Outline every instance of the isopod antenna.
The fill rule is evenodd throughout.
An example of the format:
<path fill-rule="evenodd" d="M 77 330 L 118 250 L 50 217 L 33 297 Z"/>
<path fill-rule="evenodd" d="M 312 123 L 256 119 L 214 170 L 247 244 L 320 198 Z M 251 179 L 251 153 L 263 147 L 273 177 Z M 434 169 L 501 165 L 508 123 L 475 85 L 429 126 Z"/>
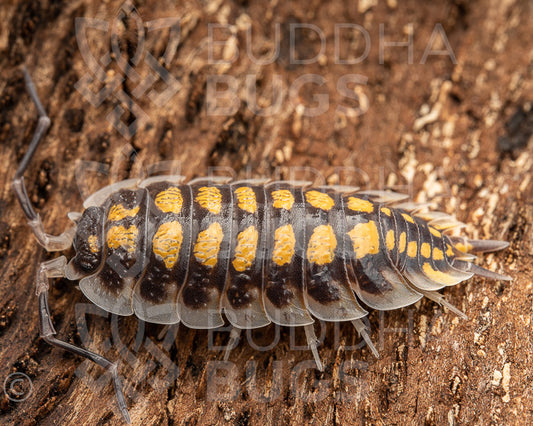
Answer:
<path fill-rule="evenodd" d="M 56 333 L 51 318 L 48 300 L 48 278 L 65 277 L 66 260 L 65 256 L 61 256 L 41 263 L 37 271 L 36 280 L 36 293 L 39 303 L 40 336 L 49 344 L 93 361 L 110 372 L 112 378 L 120 412 L 128 423 L 131 423 L 118 372 L 117 364 L 112 362 L 100 355 L 58 339 L 54 337 Z M 50 235 L 45 232 L 41 219 L 34 209 L 28 196 L 24 182 L 23 176 L 35 153 L 40 142 L 50 126 L 51 122 L 39 99 L 37 92 L 28 71 L 24 66 L 23 70 L 26 88 L 37 109 L 39 117 L 37 126 L 28 149 L 19 165 L 12 183 L 12 187 L 35 235 L 39 243 L 48 251 L 58 251 L 67 249 L 71 246 L 76 227 L 69 228 L 59 236 Z"/>

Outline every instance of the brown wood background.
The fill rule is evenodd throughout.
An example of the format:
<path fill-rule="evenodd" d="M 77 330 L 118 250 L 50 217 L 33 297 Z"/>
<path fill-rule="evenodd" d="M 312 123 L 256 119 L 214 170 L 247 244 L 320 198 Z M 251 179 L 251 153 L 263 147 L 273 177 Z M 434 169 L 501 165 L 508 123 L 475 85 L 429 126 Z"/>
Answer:
<path fill-rule="evenodd" d="M 238 177 L 291 177 L 291 167 L 312 167 L 329 181 L 381 187 L 386 183 L 408 191 L 419 201 L 433 199 L 441 208 L 469 224 L 467 232 L 471 237 L 505 239 L 512 243 L 507 251 L 484 258 L 482 265 L 513 275 L 511 284 L 475 278 L 443 293 L 470 318 L 463 322 L 426 299 L 410 308 L 384 313 L 372 312 L 369 318 L 382 358 L 375 360 L 367 349 L 347 350 L 334 343 L 332 326 L 319 352 L 327 366 L 323 375 L 311 369 L 298 372 L 299 363 L 312 357 L 307 351 L 291 351 L 289 331 L 283 329 L 279 344 L 269 352 L 256 351 L 245 341 L 231 353 L 235 376 L 220 378 L 211 368 L 223 355 L 208 349 L 208 332 L 179 328 L 175 346 L 156 339 L 162 327 L 147 325 L 140 349 L 136 345 L 137 319 L 124 317 L 118 321 L 123 346 L 104 347 L 112 335 L 111 319 L 87 314 L 91 347 L 120 362 L 133 424 L 413 424 L 525 424 L 533 422 L 532 381 L 532 183 L 533 78 L 532 5 L 528 0 L 444 1 L 432 6 L 423 1 L 361 0 L 355 2 L 210 0 L 187 2 L 135 1 L 142 22 L 168 17 L 180 19 L 181 31 L 177 51 L 167 69 L 181 87 L 169 102 L 157 107 L 147 94 L 134 98 L 136 83 L 129 78 L 98 106 L 91 105 L 75 85 L 90 70 L 77 44 L 75 20 L 78 16 L 112 22 L 119 12 L 122 1 L 12 1 L 0 5 L 0 361 L 0 385 L 14 373 L 25 373 L 33 385 L 14 389 L 28 394 L 24 401 L 13 402 L 0 392 L 0 422 L 6 424 L 122 424 L 110 383 L 98 391 L 87 382 L 102 377 L 102 369 L 91 366 L 85 375 L 83 361 L 40 341 L 33 278 L 39 261 L 53 257 L 38 247 L 10 190 L 10 180 L 28 144 L 36 122 L 36 112 L 24 90 L 20 65 L 27 64 L 53 124 L 26 177 L 29 193 L 49 232 L 60 233 L 69 223 L 65 213 L 81 209 L 80 181 L 92 191 L 113 180 L 139 176 L 147 164 L 178 159 L 187 178 L 206 174 L 209 166 L 231 166 Z M 58 334 L 80 345 L 76 309 L 88 302 L 72 282 L 57 279 L 49 297 Z M 246 75 L 256 76 L 259 106 L 270 104 L 276 75 L 286 88 L 308 73 L 324 78 L 322 87 L 307 85 L 292 99 L 284 92 L 281 111 L 269 117 L 256 114 L 247 107 Z M 290 63 L 290 23 L 314 24 L 326 38 L 325 51 L 308 65 Z M 369 34 L 369 54 L 358 64 L 338 64 L 335 60 L 335 24 L 358 24 Z M 214 74 L 234 77 L 242 107 L 227 117 L 206 113 L 213 101 L 206 84 Z M 129 111 L 132 107 L 116 98 L 122 88 L 148 116 L 128 140 L 105 118 L 118 105 Z M 209 61 L 207 40 L 209 23 L 232 24 L 234 39 L 219 29 L 214 35 L 228 43 L 214 47 L 215 58 L 240 56 L 227 66 Z M 133 14 L 114 27 L 122 50 L 132 57 L 138 45 Z M 342 30 L 337 44 L 341 57 L 359 57 L 366 48 L 360 33 Z M 273 64 L 257 65 L 246 51 L 246 30 L 251 27 L 253 55 L 267 54 L 275 45 L 275 23 L 280 23 L 279 53 Z M 299 58 L 312 58 L 320 49 L 320 38 L 311 31 L 301 31 L 294 43 Z M 148 35 L 143 50 L 161 61 L 170 35 L 166 30 Z M 312 105 L 315 94 L 327 94 L 330 108 L 315 118 L 300 115 L 294 104 Z M 86 178 L 76 178 L 80 159 L 112 165 L 111 179 L 88 172 Z M 109 34 L 95 29 L 87 31 L 90 49 L 97 58 L 110 51 Z M 339 78 L 356 73 L 369 79 L 352 89 L 360 98 L 348 98 L 338 91 Z M 422 61 L 426 47 L 444 50 L 442 33 L 429 43 L 437 25 L 441 25 L 456 59 L 455 65 L 448 55 L 431 55 Z M 217 379 L 229 382 L 234 398 L 212 398 L 210 385 Z M 256 361 L 256 392 L 273 396 L 267 403 L 259 398 L 246 374 L 246 362 Z M 380 62 L 380 42 L 407 41 L 412 34 L 412 64 L 406 47 L 386 47 Z M 353 346 L 359 340 L 351 326 L 340 326 L 340 343 Z M 271 327 L 253 333 L 257 340 L 271 341 L 275 330 Z M 366 111 L 355 117 L 336 112 L 339 105 Z M 143 56 L 136 69 L 144 79 L 152 71 Z M 106 84 L 122 72 L 112 57 Z M 273 370 L 281 366 L 283 381 L 278 395 Z M 215 344 L 225 344 L 228 333 L 215 333 Z M 168 87 L 160 78 L 152 87 L 160 92 Z M 84 87 L 96 91 L 105 86 L 97 81 Z M 412 333 L 390 330 L 412 325 Z M 165 382 L 175 365 L 178 377 Z M 136 117 L 126 113 L 121 118 L 131 124 Z M 137 155 L 130 155 L 126 144 L 132 145 Z M 386 35 L 380 41 L 380 23 Z"/>

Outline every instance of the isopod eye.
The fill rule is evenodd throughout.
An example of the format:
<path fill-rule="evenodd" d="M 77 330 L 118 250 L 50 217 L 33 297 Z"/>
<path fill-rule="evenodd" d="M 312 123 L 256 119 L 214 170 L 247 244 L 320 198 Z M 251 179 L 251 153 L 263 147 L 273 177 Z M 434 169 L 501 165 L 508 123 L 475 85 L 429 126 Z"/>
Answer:
<path fill-rule="evenodd" d="M 75 257 L 71 260 L 66 270 L 67 278 L 72 279 L 77 279 L 91 274 L 97 271 L 102 261 L 103 231 L 104 218 L 103 209 L 100 207 L 89 207 L 82 215 L 78 222 L 73 244 L 76 253 Z"/>

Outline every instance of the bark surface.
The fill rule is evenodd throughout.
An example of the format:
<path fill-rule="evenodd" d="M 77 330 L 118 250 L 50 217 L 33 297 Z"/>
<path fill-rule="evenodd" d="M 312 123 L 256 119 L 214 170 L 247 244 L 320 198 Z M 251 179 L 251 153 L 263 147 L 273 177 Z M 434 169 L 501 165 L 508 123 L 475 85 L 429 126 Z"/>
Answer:
<path fill-rule="evenodd" d="M 326 367 L 324 374 L 314 370 L 308 350 L 291 350 L 291 332 L 283 328 L 273 349 L 259 352 L 245 340 L 231 353 L 230 364 L 221 364 L 222 353 L 209 348 L 227 343 L 228 333 L 174 328 L 161 340 L 161 326 L 140 323 L 133 317 L 115 319 L 91 307 L 74 283 L 63 279 L 51 281 L 50 302 L 58 336 L 118 360 L 133 424 L 531 424 L 533 420 L 531 338 L 533 223 L 532 189 L 533 145 L 533 45 L 531 41 L 532 5 L 528 0 L 445 1 L 435 6 L 422 1 L 242 1 L 212 0 L 190 2 L 136 1 L 134 9 L 121 1 L 9 1 L 0 6 L 0 282 L 0 385 L 0 422 L 4 424 L 123 424 L 109 379 L 100 368 L 46 344 L 39 337 L 34 278 L 39 262 L 57 256 L 38 248 L 9 184 L 33 134 L 38 115 L 25 91 L 21 65 L 28 67 L 52 124 L 25 177 L 30 196 L 49 233 L 60 234 L 69 224 L 66 212 L 82 210 L 83 197 L 109 183 L 154 172 L 148 166 L 157 163 L 191 178 L 208 174 L 211 166 L 238 178 L 257 177 L 318 180 L 381 189 L 387 185 L 422 202 L 430 200 L 465 223 L 469 237 L 507 240 L 512 244 L 506 251 L 480 259 L 481 265 L 512 275 L 510 283 L 475 278 L 442 293 L 469 316 L 464 322 L 427 299 L 408 308 L 382 313 L 372 311 L 369 318 L 381 358 L 375 359 L 367 348 L 353 348 L 360 340 L 350 324 L 325 327 L 326 338 L 319 350 Z M 267 345 L 277 338 L 274 326 L 252 332 L 254 342 Z M 295 333 L 296 344 L 304 345 L 304 333 Z"/>

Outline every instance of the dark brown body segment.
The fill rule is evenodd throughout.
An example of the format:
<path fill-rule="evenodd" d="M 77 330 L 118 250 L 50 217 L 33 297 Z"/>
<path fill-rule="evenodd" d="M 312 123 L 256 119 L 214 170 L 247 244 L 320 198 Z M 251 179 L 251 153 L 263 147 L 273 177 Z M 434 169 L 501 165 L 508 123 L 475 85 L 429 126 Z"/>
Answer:
<path fill-rule="evenodd" d="M 227 276 L 223 302 L 224 311 L 231 323 L 241 328 L 255 328 L 270 322 L 265 312 L 262 299 L 263 271 L 263 263 L 265 258 L 266 244 L 265 191 L 264 186 L 246 182 L 231 184 L 233 198 L 233 212 L 230 251 Z M 251 239 L 247 246 L 253 245 L 253 238 L 257 235 L 255 251 L 251 248 L 244 253 L 238 253 L 237 249 L 246 235 Z"/>
<path fill-rule="evenodd" d="M 150 184 L 146 186 L 149 198 L 148 205 L 148 229 L 146 241 L 148 256 L 148 262 L 141 278 L 134 287 L 133 308 L 136 315 L 146 321 L 168 324 L 175 323 L 179 321 L 176 305 L 176 301 L 180 290 L 186 280 L 192 244 L 191 237 L 192 196 L 190 186 L 164 181 Z"/>
<path fill-rule="evenodd" d="M 122 290 L 126 284 L 125 279 L 129 278 L 134 280 L 138 279 L 144 270 L 148 259 L 146 246 L 147 222 L 147 208 L 148 198 L 146 189 L 122 190 L 110 196 L 104 206 L 104 211 L 106 216 L 105 229 L 106 238 L 104 263 L 99 273 L 102 283 L 107 286 L 108 290 L 118 292 Z M 123 241 L 119 234 L 113 239 L 112 235 L 114 228 L 121 232 L 124 228 L 132 238 L 124 244 L 119 244 Z M 130 215 L 117 213 L 114 217 L 111 210 L 117 207 L 126 210 L 136 210 L 135 214 Z M 115 246 L 111 245 L 116 242 Z"/>
<path fill-rule="evenodd" d="M 103 208 L 94 206 L 86 209 L 82 217 L 83 219 L 78 222 L 75 237 L 73 241 L 73 246 L 76 252 L 75 257 L 70 261 L 75 272 L 83 276 L 95 273 L 101 265 L 104 253 L 104 222 L 105 220 Z"/>
<path fill-rule="evenodd" d="M 306 238 L 305 233 L 305 208 L 302 188 L 283 182 L 274 182 L 266 186 L 266 252 L 264 263 L 264 291 L 263 298 L 267 314 L 272 321 L 284 325 L 303 325 L 312 323 L 313 321 L 306 309 L 304 297 L 304 263 Z"/>
<path fill-rule="evenodd" d="M 306 238 L 307 256 L 305 260 L 305 278 L 307 301 L 307 305 L 312 314 L 318 318 L 325 320 L 343 321 L 360 318 L 368 314 L 358 303 L 353 293 L 348 274 L 347 263 L 351 262 L 352 254 L 351 243 L 346 232 L 346 224 L 342 194 L 332 190 L 307 190 L 305 194 L 306 200 Z M 330 232 L 335 247 L 329 247 L 334 251 L 331 262 L 327 252 L 321 253 L 324 257 L 313 260 L 309 249 L 313 235 L 321 236 L 321 230 L 326 236 Z"/>

